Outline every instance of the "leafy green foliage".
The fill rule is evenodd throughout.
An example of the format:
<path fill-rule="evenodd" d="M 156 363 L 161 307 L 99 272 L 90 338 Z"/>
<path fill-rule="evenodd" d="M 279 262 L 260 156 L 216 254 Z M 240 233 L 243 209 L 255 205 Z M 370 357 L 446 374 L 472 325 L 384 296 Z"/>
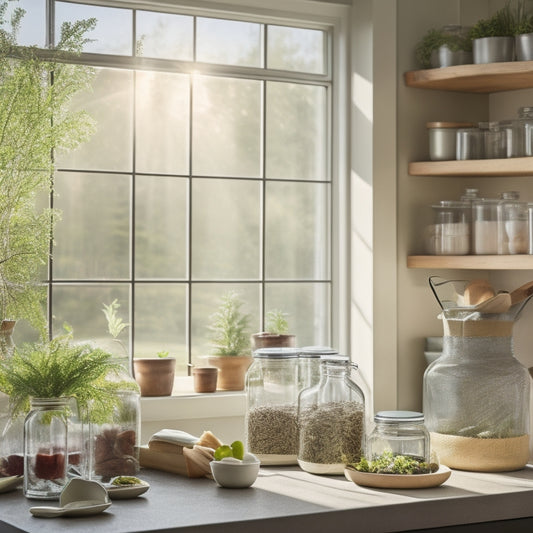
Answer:
<path fill-rule="evenodd" d="M 216 355 L 235 356 L 244 354 L 249 349 L 250 343 L 250 335 L 248 331 L 249 323 L 249 315 L 243 314 L 240 310 L 243 304 L 236 292 L 231 291 L 222 297 L 222 303 L 216 312 L 211 316 L 212 324 L 208 327 L 211 333 L 211 338 L 215 356 Z"/>
<path fill-rule="evenodd" d="M 430 29 L 416 46 L 415 53 L 416 59 L 421 68 L 431 68 L 431 56 L 433 51 L 437 50 L 442 46 L 446 46 L 452 51 L 472 51 L 472 45 L 469 35 L 456 34 L 450 33 L 440 29 Z"/>
<path fill-rule="evenodd" d="M 475 39 L 487 37 L 504 36 L 515 36 L 516 20 L 510 2 L 507 2 L 504 7 L 497 11 L 489 19 L 481 19 L 471 28 L 470 33 L 471 39 Z"/>
<path fill-rule="evenodd" d="M 112 359 L 112 354 L 87 344 L 73 344 L 71 333 L 55 338 L 48 342 L 38 343 L 28 343 L 15 348 L 13 356 L 0 360 L 0 390 L 10 396 L 11 407 L 14 413 L 26 412 L 29 408 L 30 398 L 42 398 L 75 397 L 84 418 L 97 422 L 104 421 L 118 404 L 118 396 L 114 393 L 129 387 L 129 384 L 119 380 L 108 379 L 109 375 L 119 375 L 123 368 L 121 364 Z"/>
<path fill-rule="evenodd" d="M 522 0 L 518 2 L 516 12 L 515 31 L 515 35 L 525 34 L 529 33 L 533 33 L 533 14 L 531 10 L 531 4 L 528 8 L 526 0 Z"/>
<path fill-rule="evenodd" d="M 364 457 L 357 463 L 349 465 L 359 471 L 363 472 L 387 474 L 426 474 L 438 470 L 438 465 L 432 463 L 430 464 L 422 460 L 415 457 L 402 455 L 395 455 L 390 451 L 385 451 L 384 453 L 373 460 L 369 460 Z"/>
<path fill-rule="evenodd" d="M 159 351 L 161 352 L 157 352 L 157 356 L 160 358 L 167 358 L 169 355 L 169 351 Z"/>
<path fill-rule="evenodd" d="M 109 332 L 112 336 L 115 341 L 120 344 L 126 354 L 127 352 L 126 347 L 122 341 L 118 338 L 124 329 L 130 326 L 130 324 L 123 322 L 122 318 L 118 316 L 118 311 L 120 307 L 120 304 L 117 299 L 114 299 L 109 305 L 103 304 L 103 312 L 106 318 Z"/>
<path fill-rule="evenodd" d="M 37 208 L 38 203 L 51 194 L 54 168 L 53 155 L 56 150 L 71 150 L 88 138 L 93 129 L 93 122 L 85 112 L 71 113 L 67 105 L 75 94 L 88 87 L 93 74 L 92 69 L 79 65 L 62 63 L 64 59 L 78 53 L 83 45 L 85 32 L 96 25 L 94 19 L 63 25 L 57 50 L 45 52 L 34 47 L 17 47 L 17 33 L 25 11 L 17 7 L 10 21 L 6 21 L 8 1 L 4 0 L 0 2 L 0 25 L 9 30 L 0 29 L 0 192 L 0 307 L 0 319 L 25 319 L 44 335 L 46 326 L 43 305 L 46 299 L 46 291 L 39 282 L 47 264 L 53 227 L 59 216 L 58 212 L 48 208 Z"/>
<path fill-rule="evenodd" d="M 288 314 L 280 310 L 275 309 L 267 312 L 265 325 L 266 331 L 273 334 L 280 335 L 288 334 L 289 330 L 289 326 L 287 320 Z"/>

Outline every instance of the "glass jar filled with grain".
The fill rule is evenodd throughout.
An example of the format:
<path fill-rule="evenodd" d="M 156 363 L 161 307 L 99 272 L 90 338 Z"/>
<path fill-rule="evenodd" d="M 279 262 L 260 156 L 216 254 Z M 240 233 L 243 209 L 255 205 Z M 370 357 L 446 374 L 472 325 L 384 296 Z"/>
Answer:
<path fill-rule="evenodd" d="M 365 397 L 363 391 L 350 377 L 350 371 L 358 366 L 349 361 L 348 357 L 340 355 L 321 355 L 320 372 L 321 376 L 318 384 L 300 393 L 298 405 L 299 443 L 298 464 L 305 471 L 316 474 L 343 474 L 346 464 L 358 462 L 363 454 L 365 430 Z"/>
<path fill-rule="evenodd" d="M 262 348 L 253 352 L 253 361 L 246 375 L 246 390 L 247 406 L 245 420 L 245 437 L 247 450 L 256 455 L 264 465 L 297 464 L 298 440 L 297 408 L 298 390 L 298 360 L 299 350 L 295 348 Z"/>

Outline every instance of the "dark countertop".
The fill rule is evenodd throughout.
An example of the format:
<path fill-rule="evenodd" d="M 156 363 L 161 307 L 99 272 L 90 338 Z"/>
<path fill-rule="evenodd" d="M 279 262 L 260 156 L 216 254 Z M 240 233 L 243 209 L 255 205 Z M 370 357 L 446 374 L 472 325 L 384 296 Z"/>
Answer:
<path fill-rule="evenodd" d="M 393 532 L 510 520 L 501 531 L 533 531 L 533 466 L 519 471 L 499 474 L 487 474 L 453 471 L 450 478 L 441 487 L 410 490 L 386 490 L 361 487 L 341 476 L 317 476 L 304 472 L 297 467 L 262 467 L 259 478 L 250 489 L 224 489 L 207 479 L 190 479 L 172 474 L 143 469 L 138 476 L 150 483 L 150 490 L 138 498 L 127 500 L 114 500 L 112 506 L 102 514 L 80 518 L 35 518 L 28 512 L 29 508 L 36 505 L 59 505 L 59 503 L 25 499 L 21 489 L 0 495 L 0 532 L 77 533 L 93 533 L 96 528 L 115 533 L 150 532 L 154 531 L 177 532 L 255 533 L 304 531 L 308 533 L 341 532 Z M 490 531 L 479 526 L 473 526 L 474 531 Z"/>

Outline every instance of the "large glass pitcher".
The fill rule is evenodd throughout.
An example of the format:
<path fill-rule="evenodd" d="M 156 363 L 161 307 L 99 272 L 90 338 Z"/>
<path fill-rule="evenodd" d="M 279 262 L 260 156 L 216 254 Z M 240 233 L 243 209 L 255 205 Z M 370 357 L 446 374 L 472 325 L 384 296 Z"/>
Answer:
<path fill-rule="evenodd" d="M 484 300 L 487 304 L 465 302 L 465 292 L 460 289 L 457 282 L 452 282 L 456 299 L 437 296 L 442 307 L 441 316 L 444 328 L 443 354 L 427 368 L 424 377 L 424 411 L 427 427 L 430 432 L 431 448 L 438 456 L 441 463 L 456 469 L 491 472 L 516 470 L 526 466 L 529 456 L 529 422 L 530 378 L 527 369 L 514 357 L 512 331 L 514 323 L 529 297 L 513 304 L 509 293 L 495 300 Z"/>

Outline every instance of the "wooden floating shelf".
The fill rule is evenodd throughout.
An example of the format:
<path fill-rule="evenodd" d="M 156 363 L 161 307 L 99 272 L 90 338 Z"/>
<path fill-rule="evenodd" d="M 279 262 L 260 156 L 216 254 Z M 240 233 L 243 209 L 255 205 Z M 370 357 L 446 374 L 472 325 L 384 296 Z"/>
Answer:
<path fill-rule="evenodd" d="M 475 177 L 500 177 L 523 176 L 533 176 L 533 157 L 522 157 L 520 158 L 496 159 L 438 161 L 416 162 L 409 163 L 408 171 L 411 176 Z"/>
<path fill-rule="evenodd" d="M 512 62 L 505 62 L 482 64 L 463 65 L 406 72 L 404 76 L 406 85 L 410 87 L 476 93 L 488 93 L 529 88 L 533 88 L 533 61 L 514 61 Z"/>
<path fill-rule="evenodd" d="M 460 256 L 412 255 L 407 257 L 407 268 L 413 268 L 436 269 L 463 269 L 486 270 L 533 270 L 533 255 L 466 255 Z"/>

